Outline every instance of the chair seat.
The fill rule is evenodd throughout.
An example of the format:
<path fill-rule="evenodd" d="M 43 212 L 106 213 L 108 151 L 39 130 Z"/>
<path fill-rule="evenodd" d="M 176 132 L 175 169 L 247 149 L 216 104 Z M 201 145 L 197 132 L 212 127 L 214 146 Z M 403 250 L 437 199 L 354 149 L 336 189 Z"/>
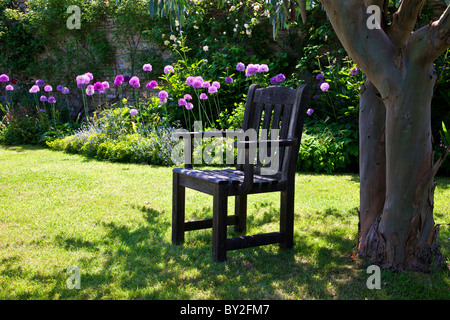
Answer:
<path fill-rule="evenodd" d="M 222 185 L 239 185 L 243 183 L 244 179 L 244 172 L 239 170 L 233 169 L 209 170 L 186 169 L 184 168 L 175 168 L 174 172 L 197 179 L 210 182 L 210 183 Z M 259 175 L 253 175 L 253 185 L 256 186 L 272 185 L 277 184 L 279 180 L 271 177 Z"/>

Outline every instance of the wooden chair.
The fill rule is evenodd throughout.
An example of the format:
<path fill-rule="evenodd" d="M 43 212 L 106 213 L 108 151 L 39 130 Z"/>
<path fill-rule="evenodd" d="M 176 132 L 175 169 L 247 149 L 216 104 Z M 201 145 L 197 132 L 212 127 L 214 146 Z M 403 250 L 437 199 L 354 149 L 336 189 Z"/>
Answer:
<path fill-rule="evenodd" d="M 261 88 L 257 85 L 252 85 L 248 92 L 243 123 L 243 131 L 254 129 L 257 133 L 258 137 L 263 130 L 279 129 L 277 138 L 269 135 L 263 140 L 239 141 L 234 145 L 238 147 L 238 159 L 245 159 L 233 169 L 211 170 L 198 170 L 192 168 L 192 155 L 185 162 L 185 167 L 173 169 L 172 243 L 177 244 L 184 243 L 184 232 L 194 230 L 212 228 L 212 256 L 215 261 L 225 261 L 227 251 L 269 244 L 279 243 L 281 248 L 292 248 L 294 228 L 294 199 L 295 173 L 306 108 L 309 98 L 307 85 L 300 85 L 296 90 L 280 86 Z M 281 191 L 280 216 L 280 231 L 232 238 L 227 238 L 227 225 L 234 225 L 236 231 L 246 232 L 247 194 L 274 192 Z M 213 219 L 185 221 L 185 187 L 209 194 L 213 196 Z M 251 155 L 252 148 L 264 146 L 268 154 L 276 155 L 271 158 L 279 160 L 277 168 L 267 173 L 268 163 L 259 160 L 255 161 Z M 180 133 L 184 137 L 185 151 L 193 148 L 193 138 L 201 133 Z M 235 215 L 227 215 L 227 200 L 228 196 L 235 196 Z M 221 136 L 226 136 L 227 131 L 223 131 Z"/>

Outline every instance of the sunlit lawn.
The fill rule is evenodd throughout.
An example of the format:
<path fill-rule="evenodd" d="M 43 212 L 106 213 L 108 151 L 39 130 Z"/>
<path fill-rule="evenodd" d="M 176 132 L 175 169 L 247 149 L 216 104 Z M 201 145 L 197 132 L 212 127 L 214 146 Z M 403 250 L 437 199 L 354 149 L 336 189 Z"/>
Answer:
<path fill-rule="evenodd" d="M 381 290 L 369 290 L 366 285 L 368 276 L 364 262 L 352 258 L 357 242 L 359 179 L 357 175 L 324 175 L 299 173 L 296 178 L 295 225 L 295 247 L 291 250 L 280 250 L 274 245 L 229 252 L 227 263 L 214 263 L 211 257 L 211 230 L 204 230 L 187 233 L 185 246 L 171 245 L 171 232 L 172 168 L 102 162 L 84 157 L 35 147 L 0 147 L 0 298 L 5 299 L 366 299 L 450 299 L 450 281 L 448 271 L 431 274 L 381 272 Z M 278 230 L 279 193 L 249 196 L 248 234 Z M 450 265 L 450 178 L 439 178 L 435 198 L 435 220 L 442 225 L 438 241 Z M 190 218 L 210 216 L 212 199 L 207 195 L 187 190 L 187 213 Z M 80 290 L 67 288 L 68 266 L 79 266 L 81 274 Z M 232 211 L 234 206 L 231 197 L 229 207 Z"/>

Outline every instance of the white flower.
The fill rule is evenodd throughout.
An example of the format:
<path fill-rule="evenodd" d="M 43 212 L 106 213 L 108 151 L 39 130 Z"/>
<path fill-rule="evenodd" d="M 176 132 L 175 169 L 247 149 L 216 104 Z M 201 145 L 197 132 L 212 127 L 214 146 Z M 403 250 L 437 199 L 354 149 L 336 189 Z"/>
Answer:
<path fill-rule="evenodd" d="M 249 25 L 248 24 L 244 24 L 244 26 L 247 30 L 249 27 Z"/>
<path fill-rule="evenodd" d="M 235 10 L 236 8 L 233 4 L 233 7 L 232 5 L 229 11 L 231 12 Z"/>
<path fill-rule="evenodd" d="M 196 25 L 194 25 L 193 28 L 197 30 L 198 29 L 200 28 Z"/>
<path fill-rule="evenodd" d="M 206 51 L 210 50 L 209 49 L 209 48 L 206 44 L 204 47 L 203 45 L 203 50 Z"/>
<path fill-rule="evenodd" d="M 170 38 L 168 39 L 172 40 L 176 40 L 176 36 L 174 35 L 170 35 Z"/>
<path fill-rule="evenodd" d="M 171 41 L 167 40 L 165 41 L 164 42 L 164 43 L 166 46 L 170 44 L 170 42 Z"/>
<path fill-rule="evenodd" d="M 179 21 L 177 20 L 175 20 L 175 26 L 179 26 Z"/>

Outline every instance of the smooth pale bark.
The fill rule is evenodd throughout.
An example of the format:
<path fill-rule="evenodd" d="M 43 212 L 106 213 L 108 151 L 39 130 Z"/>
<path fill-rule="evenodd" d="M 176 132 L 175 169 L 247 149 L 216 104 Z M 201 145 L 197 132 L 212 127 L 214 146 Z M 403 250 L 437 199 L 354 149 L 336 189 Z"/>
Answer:
<path fill-rule="evenodd" d="M 366 75 L 369 81 L 365 85 L 361 94 L 360 125 L 360 145 L 361 193 L 359 253 L 386 268 L 406 270 L 429 270 L 435 267 L 445 267 L 445 262 L 437 247 L 436 240 L 439 228 L 434 224 L 433 211 L 434 177 L 443 158 L 433 165 L 431 126 L 431 101 L 436 78 L 432 62 L 450 46 L 450 29 L 449 6 L 439 20 L 412 33 L 414 26 L 425 0 L 404 0 L 392 18 L 392 24 L 387 25 L 382 20 L 380 29 L 367 28 L 367 6 L 374 4 L 386 9 L 387 0 L 321 0 L 323 5 L 340 40 L 347 52 Z M 387 11 L 382 13 L 385 20 Z"/>
<path fill-rule="evenodd" d="M 372 241 L 368 237 L 371 226 L 378 220 L 383 210 L 385 200 L 386 184 L 386 166 L 385 143 L 385 128 L 386 110 L 377 90 L 370 81 L 366 81 L 361 90 L 360 99 L 359 121 L 360 161 L 360 202 L 359 225 L 359 252 L 365 252 Z"/>

